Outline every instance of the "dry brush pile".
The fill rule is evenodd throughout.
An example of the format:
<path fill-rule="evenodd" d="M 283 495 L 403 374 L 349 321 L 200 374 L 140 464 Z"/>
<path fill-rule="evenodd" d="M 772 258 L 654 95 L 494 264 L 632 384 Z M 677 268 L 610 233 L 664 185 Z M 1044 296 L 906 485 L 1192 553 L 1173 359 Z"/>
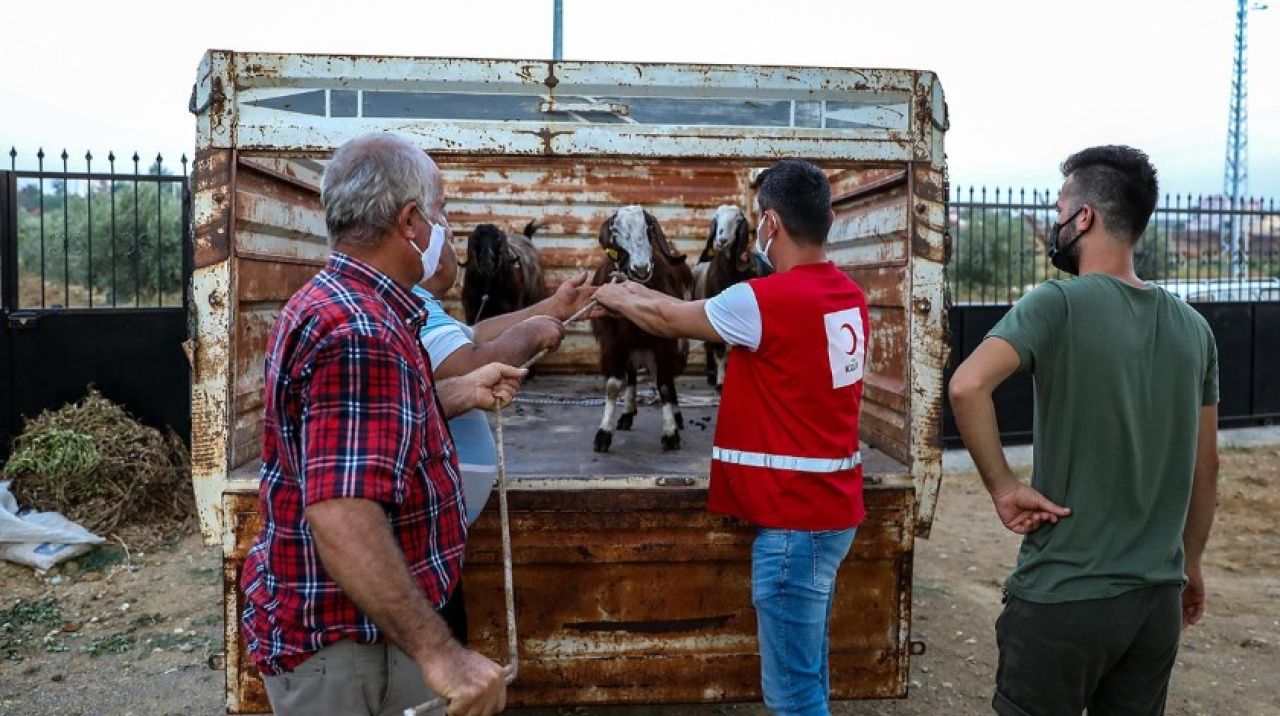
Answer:
<path fill-rule="evenodd" d="M 12 489 L 20 505 L 41 510 L 55 510 L 101 535 L 125 525 L 169 525 L 190 520 L 194 512 L 188 451 L 180 438 L 170 430 L 166 434 L 137 422 L 128 412 L 91 387 L 85 399 L 27 420 L 23 433 L 14 441 L 4 474 L 13 480 Z"/>

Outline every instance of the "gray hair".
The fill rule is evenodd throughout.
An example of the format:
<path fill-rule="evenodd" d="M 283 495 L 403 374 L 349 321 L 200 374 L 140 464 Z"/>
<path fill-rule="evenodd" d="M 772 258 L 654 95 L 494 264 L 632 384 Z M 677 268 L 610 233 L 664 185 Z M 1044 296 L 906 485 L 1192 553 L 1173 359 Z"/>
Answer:
<path fill-rule="evenodd" d="M 440 186 L 438 172 L 424 152 L 409 141 L 396 135 L 372 133 L 349 140 L 337 149 L 324 172 L 321 184 L 321 203 L 324 209 L 330 248 L 342 243 L 356 247 L 369 248 L 375 246 L 386 232 L 391 229 L 401 208 L 410 201 L 418 201 L 423 212 L 428 212 L 439 198 Z"/>

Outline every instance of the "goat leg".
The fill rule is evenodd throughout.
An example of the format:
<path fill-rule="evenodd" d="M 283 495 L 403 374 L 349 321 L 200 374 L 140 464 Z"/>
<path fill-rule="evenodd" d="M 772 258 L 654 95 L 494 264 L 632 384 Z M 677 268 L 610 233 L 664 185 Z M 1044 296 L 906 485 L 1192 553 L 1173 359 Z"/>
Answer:
<path fill-rule="evenodd" d="M 600 427 L 595 435 L 594 444 L 594 452 L 608 452 L 611 445 L 613 433 L 617 425 L 617 398 L 623 386 L 623 379 L 618 377 L 609 377 L 606 383 L 606 395 L 603 415 Z"/>
<path fill-rule="evenodd" d="M 681 442 L 678 423 L 676 405 L 676 395 L 673 382 L 669 378 L 660 384 L 658 390 L 662 404 L 662 431 L 661 446 L 664 451 L 680 449 Z"/>
<path fill-rule="evenodd" d="M 629 365 L 626 372 L 626 386 L 623 393 L 624 399 L 623 411 L 619 418 L 617 425 L 617 430 L 631 430 L 638 411 L 636 400 L 637 396 L 637 372 L 634 365 Z"/>

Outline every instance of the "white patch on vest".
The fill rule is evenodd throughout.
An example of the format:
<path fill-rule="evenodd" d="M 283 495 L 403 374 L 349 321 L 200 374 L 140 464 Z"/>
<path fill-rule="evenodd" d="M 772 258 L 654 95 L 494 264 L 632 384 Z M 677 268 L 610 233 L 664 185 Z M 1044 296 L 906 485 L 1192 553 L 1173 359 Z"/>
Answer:
<path fill-rule="evenodd" d="M 643 208 L 637 205 L 631 205 L 618 210 L 614 218 L 612 226 L 614 242 L 627 253 L 629 266 L 633 272 L 643 273 L 649 269 L 652 263 L 652 253 Z"/>
<path fill-rule="evenodd" d="M 863 328 L 862 314 L 860 308 L 852 308 L 823 315 L 828 347 L 828 354 L 833 384 L 833 388 L 840 388 L 852 385 L 863 379 L 866 343 Z"/>

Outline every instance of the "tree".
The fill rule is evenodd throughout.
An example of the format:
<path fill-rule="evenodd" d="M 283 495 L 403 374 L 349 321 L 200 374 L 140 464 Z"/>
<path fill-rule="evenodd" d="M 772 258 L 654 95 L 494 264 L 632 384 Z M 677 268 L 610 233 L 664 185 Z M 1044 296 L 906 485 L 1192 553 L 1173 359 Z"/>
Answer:
<path fill-rule="evenodd" d="M 180 305 L 184 276 L 183 267 L 182 186 L 180 182 L 105 180 L 90 183 L 81 194 L 69 191 L 62 181 L 46 182 L 42 211 L 39 189 L 22 188 L 18 221 L 18 242 L 22 307 L 83 306 L 171 306 Z"/>

